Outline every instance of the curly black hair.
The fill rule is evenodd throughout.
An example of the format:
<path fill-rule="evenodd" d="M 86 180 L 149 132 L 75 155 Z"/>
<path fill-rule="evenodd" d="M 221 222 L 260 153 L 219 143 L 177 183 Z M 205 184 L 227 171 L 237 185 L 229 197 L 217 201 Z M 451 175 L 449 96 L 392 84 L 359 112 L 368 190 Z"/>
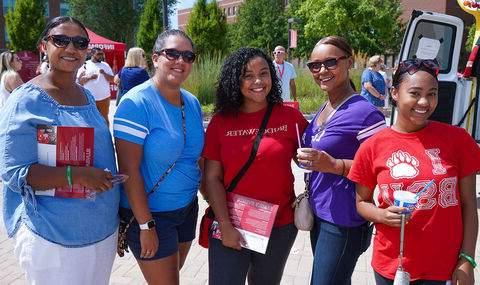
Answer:
<path fill-rule="evenodd" d="M 248 62 L 255 57 L 259 57 L 265 59 L 269 67 L 270 75 L 271 75 L 272 87 L 267 97 L 267 101 L 269 104 L 282 103 L 281 92 L 281 84 L 276 74 L 276 71 L 272 59 L 264 52 L 261 49 L 245 47 L 239 49 L 230 55 L 224 62 L 221 68 L 219 79 L 217 83 L 216 94 L 215 112 L 225 114 L 236 114 L 243 103 L 244 97 L 240 89 L 242 79 Z"/>

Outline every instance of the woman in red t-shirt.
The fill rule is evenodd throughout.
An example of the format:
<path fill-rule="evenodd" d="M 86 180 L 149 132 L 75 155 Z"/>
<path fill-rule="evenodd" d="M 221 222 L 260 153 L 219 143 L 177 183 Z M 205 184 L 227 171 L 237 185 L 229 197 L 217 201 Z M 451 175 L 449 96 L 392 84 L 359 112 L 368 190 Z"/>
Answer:
<path fill-rule="evenodd" d="M 401 62 L 393 78 L 392 100 L 397 107 L 398 118 L 391 128 L 382 130 L 362 144 L 356 155 L 348 178 L 356 182 L 357 202 L 357 210 L 364 218 L 375 223 L 377 233 L 375 237 L 372 264 L 377 284 L 392 284 L 399 262 L 401 214 L 406 208 L 394 206 L 393 193 L 400 190 L 418 193 L 425 189 L 420 195 L 405 227 L 404 249 L 402 263 L 403 270 L 409 273 L 414 284 L 447 284 L 451 280 L 453 284 L 474 284 L 475 250 L 478 227 L 475 187 L 476 174 L 480 169 L 480 149 L 468 133 L 463 129 L 442 123 L 428 120 L 438 104 L 438 63 L 433 60 L 414 59 Z M 378 207 L 373 202 L 373 191 L 378 184 Z"/>
<path fill-rule="evenodd" d="M 279 284 L 287 258 L 297 234 L 297 230 L 293 223 L 293 210 L 291 206 L 295 198 L 291 162 L 298 146 L 296 123 L 301 134 L 308 123 L 298 110 L 282 105 L 281 88 L 271 59 L 259 49 L 251 48 L 241 48 L 228 57 L 222 67 L 216 94 L 215 114 L 208 127 L 203 155 L 205 159 L 206 188 L 211 206 L 215 214 L 221 234 L 221 240 L 210 237 L 209 244 L 209 284 L 244 284 L 248 274 L 249 284 Z M 227 207 L 226 189 L 248 159 L 260 125 L 269 106 L 273 108 L 253 162 L 234 188 L 232 193 L 278 205 L 278 210 L 265 254 L 244 248 L 244 240 L 240 232 L 233 227 Z M 250 224 L 261 216 L 257 214 L 250 218 Z M 262 228 L 262 221 L 258 221 L 257 227 Z M 260 211 L 263 217 L 267 212 Z"/>

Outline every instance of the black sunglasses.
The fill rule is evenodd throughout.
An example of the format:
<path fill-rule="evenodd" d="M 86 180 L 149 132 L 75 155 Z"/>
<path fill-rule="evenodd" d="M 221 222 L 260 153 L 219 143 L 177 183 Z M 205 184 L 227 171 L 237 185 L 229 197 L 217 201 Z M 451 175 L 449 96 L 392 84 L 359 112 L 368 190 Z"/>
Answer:
<path fill-rule="evenodd" d="M 400 62 L 399 65 L 398 69 L 396 73 L 398 73 L 398 76 L 406 72 L 412 75 L 418 71 L 423 70 L 430 73 L 430 74 L 434 75 L 434 77 L 438 76 L 440 70 L 439 65 L 436 59 L 421 59 L 415 58 L 417 59 L 411 59 Z"/>
<path fill-rule="evenodd" d="M 71 37 L 64 35 L 50 35 L 45 38 L 46 42 L 47 41 L 51 39 L 54 45 L 59 48 L 65 48 L 72 42 L 74 47 L 79 50 L 84 50 L 88 48 L 88 45 L 90 40 L 88 38 L 80 36 Z"/>
<path fill-rule="evenodd" d="M 309 62 L 308 61 L 307 66 L 312 73 L 316 73 L 320 71 L 322 66 L 324 66 L 327 70 L 331 70 L 335 69 L 338 65 L 338 61 L 343 59 L 347 59 L 349 57 L 347 56 L 339 56 L 341 57 L 327 59 L 323 61 L 317 61 Z"/>
<path fill-rule="evenodd" d="M 171 61 L 176 60 L 178 60 L 181 56 L 183 60 L 183 61 L 187 63 L 192 63 L 195 61 L 196 57 L 195 53 L 191 51 L 181 51 L 174 49 L 163 49 L 158 52 L 155 53 L 160 54 L 164 54 L 167 59 Z"/>

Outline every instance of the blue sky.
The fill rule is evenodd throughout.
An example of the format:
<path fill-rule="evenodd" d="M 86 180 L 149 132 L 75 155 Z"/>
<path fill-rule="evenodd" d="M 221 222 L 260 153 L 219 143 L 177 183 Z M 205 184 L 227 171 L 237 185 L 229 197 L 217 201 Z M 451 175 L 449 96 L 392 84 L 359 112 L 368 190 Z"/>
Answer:
<path fill-rule="evenodd" d="M 176 8 L 179 9 L 187 8 L 192 7 L 195 1 L 196 0 L 179 0 Z M 177 19 L 177 15 L 175 12 L 170 18 L 170 23 L 174 28 L 178 27 Z"/>

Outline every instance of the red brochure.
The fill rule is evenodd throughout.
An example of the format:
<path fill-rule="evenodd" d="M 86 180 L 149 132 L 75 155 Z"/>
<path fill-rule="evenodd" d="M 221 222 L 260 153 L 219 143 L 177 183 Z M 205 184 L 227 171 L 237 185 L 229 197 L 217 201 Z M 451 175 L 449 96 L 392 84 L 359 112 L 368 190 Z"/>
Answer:
<path fill-rule="evenodd" d="M 227 204 L 231 221 L 233 225 L 242 235 L 245 243 L 241 245 L 245 248 L 264 254 L 266 251 L 273 226 L 278 209 L 278 205 L 273 204 L 233 193 L 227 193 Z M 219 229 L 218 222 L 214 221 L 212 225 L 213 231 L 212 235 L 214 238 L 221 239 L 221 233 Z"/>
<path fill-rule="evenodd" d="M 37 139 L 38 163 L 50 166 L 89 166 L 93 165 L 94 141 L 94 128 L 87 127 L 52 126 L 44 125 L 37 125 Z M 35 191 L 36 195 L 42 195 L 66 198 L 91 198 L 95 192 L 77 184 L 73 184 L 72 187 L 60 187 L 43 191 Z"/>

